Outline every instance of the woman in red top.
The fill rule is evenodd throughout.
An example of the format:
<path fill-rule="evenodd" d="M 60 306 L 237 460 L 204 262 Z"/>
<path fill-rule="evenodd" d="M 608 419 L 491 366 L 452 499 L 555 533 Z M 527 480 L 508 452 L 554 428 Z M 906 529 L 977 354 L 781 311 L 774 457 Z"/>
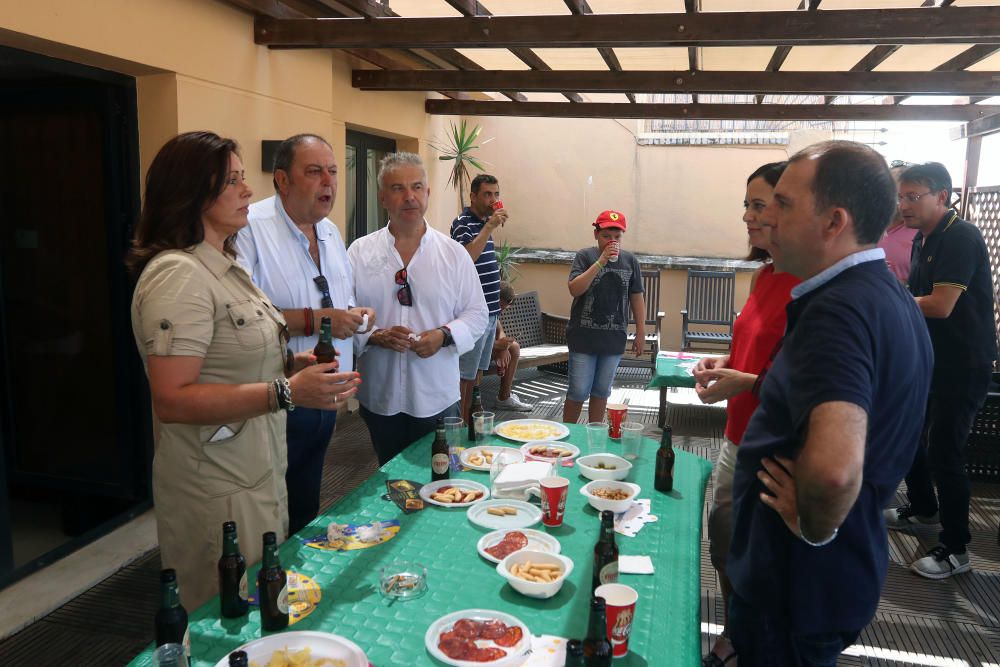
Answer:
<path fill-rule="evenodd" d="M 760 215 L 772 199 L 773 189 L 788 163 L 780 162 L 761 166 L 748 178 L 743 220 L 746 224 L 751 250 L 748 260 L 765 262 L 752 278 L 749 298 L 734 324 L 731 352 L 728 356 L 703 358 L 695 367 L 696 391 L 704 404 L 727 400 L 726 439 L 723 444 L 713 474 L 713 501 L 708 524 L 711 560 L 718 573 L 724 603 L 727 607 L 730 587 L 725 567 L 732 530 L 732 485 L 737 447 L 759 401 L 752 391 L 758 376 L 766 366 L 776 345 L 784 334 L 786 319 L 785 309 L 791 298 L 791 289 L 801 281 L 789 274 L 775 271 L 769 255 L 770 239 L 769 228 L 761 224 Z M 703 667 L 720 667 L 736 657 L 724 628 L 710 653 L 702 660 Z"/>

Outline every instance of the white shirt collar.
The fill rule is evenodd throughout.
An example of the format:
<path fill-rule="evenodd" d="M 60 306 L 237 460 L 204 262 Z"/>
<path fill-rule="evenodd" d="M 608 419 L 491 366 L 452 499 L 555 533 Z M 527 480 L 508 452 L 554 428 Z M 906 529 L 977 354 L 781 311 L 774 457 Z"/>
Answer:
<path fill-rule="evenodd" d="M 822 286 L 849 268 L 867 262 L 879 260 L 885 261 L 885 251 L 881 248 L 877 247 L 853 253 L 843 258 L 814 276 L 802 282 L 791 290 L 792 299 L 797 299 Z"/>

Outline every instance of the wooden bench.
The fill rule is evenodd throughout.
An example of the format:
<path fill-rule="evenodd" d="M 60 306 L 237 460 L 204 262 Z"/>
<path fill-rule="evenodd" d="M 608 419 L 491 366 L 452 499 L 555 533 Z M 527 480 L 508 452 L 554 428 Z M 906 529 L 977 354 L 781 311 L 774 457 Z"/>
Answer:
<path fill-rule="evenodd" d="M 503 312 L 500 319 L 505 334 L 518 342 L 521 350 L 519 368 L 547 366 L 543 370 L 561 370 L 552 366 L 556 364 L 564 365 L 568 360 L 568 347 L 566 343 L 566 326 L 569 318 L 549 314 L 541 311 L 539 298 L 537 291 L 529 291 L 518 295 L 515 299 Z"/>

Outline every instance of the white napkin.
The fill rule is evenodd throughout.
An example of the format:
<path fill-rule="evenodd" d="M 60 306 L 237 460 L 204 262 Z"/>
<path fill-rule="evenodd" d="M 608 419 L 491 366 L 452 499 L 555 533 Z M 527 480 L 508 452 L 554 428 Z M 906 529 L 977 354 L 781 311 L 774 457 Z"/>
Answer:
<path fill-rule="evenodd" d="M 650 513 L 651 500 L 647 499 L 637 499 L 626 511 L 615 515 L 614 523 L 616 532 L 626 536 L 634 537 L 645 524 L 657 521 L 658 517 Z"/>
<path fill-rule="evenodd" d="M 620 555 L 618 561 L 619 573 L 630 574 L 653 574 L 655 570 L 650 556 L 640 556 Z"/>
<path fill-rule="evenodd" d="M 520 667 L 562 667 L 565 662 L 566 647 L 567 639 L 560 637 L 548 635 L 536 636 L 532 635 L 531 642 L 531 651 Z"/>
<path fill-rule="evenodd" d="M 552 463 L 537 461 L 527 461 L 506 465 L 493 482 L 492 495 L 497 498 L 510 498 L 526 500 L 533 490 L 536 496 L 539 492 L 539 480 L 552 474 Z"/>

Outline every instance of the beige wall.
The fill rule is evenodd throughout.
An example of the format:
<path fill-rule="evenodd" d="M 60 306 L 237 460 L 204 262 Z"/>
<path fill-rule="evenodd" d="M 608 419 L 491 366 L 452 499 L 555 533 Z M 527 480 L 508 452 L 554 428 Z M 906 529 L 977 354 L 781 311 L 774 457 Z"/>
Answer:
<path fill-rule="evenodd" d="M 350 71 L 361 64 L 338 52 L 318 50 L 271 50 L 253 44 L 253 16 L 217 0 L 48 0 L 43 2 L 9 3 L 0 14 L 0 44 L 136 76 L 139 113 L 141 176 L 162 144 L 177 132 L 206 128 L 236 139 L 241 146 L 248 179 L 257 200 L 272 195 L 271 175 L 261 170 L 260 142 L 264 139 L 280 139 L 299 132 L 315 132 L 329 139 L 342 166 L 345 158 L 345 130 L 353 128 L 397 139 L 400 149 L 420 152 L 428 163 L 432 195 L 428 218 L 437 227 L 446 229 L 454 215 L 454 197 L 444 192 L 447 177 L 427 147 L 427 141 L 440 135 L 448 120 L 423 113 L 423 93 L 367 93 L 351 88 Z M 345 197 L 342 190 L 331 216 L 344 231 Z"/>
<path fill-rule="evenodd" d="M 483 139 L 494 138 L 479 151 L 489 171 L 500 178 L 503 202 L 512 213 L 511 221 L 499 235 L 516 246 L 576 250 L 593 242 L 591 224 L 601 210 L 612 208 L 625 212 L 629 225 L 625 246 L 643 253 L 736 258 L 746 254 L 746 232 L 741 220 L 746 177 L 759 165 L 787 158 L 784 148 L 659 146 L 641 146 L 636 143 L 636 122 L 596 119 L 474 118 L 468 120 L 481 124 Z"/>
<path fill-rule="evenodd" d="M 570 266 L 563 264 L 547 264 L 534 263 L 519 265 L 520 274 L 514 284 L 516 292 L 538 291 L 542 310 L 555 315 L 568 316 L 572 300 L 568 292 L 567 281 Z M 684 308 L 686 295 L 686 270 L 662 270 L 659 309 L 665 313 L 661 329 L 661 349 L 679 350 L 681 343 L 681 321 L 680 310 Z M 741 310 L 748 297 L 752 272 L 742 271 L 736 274 L 736 289 L 735 302 L 737 311 Z"/>

